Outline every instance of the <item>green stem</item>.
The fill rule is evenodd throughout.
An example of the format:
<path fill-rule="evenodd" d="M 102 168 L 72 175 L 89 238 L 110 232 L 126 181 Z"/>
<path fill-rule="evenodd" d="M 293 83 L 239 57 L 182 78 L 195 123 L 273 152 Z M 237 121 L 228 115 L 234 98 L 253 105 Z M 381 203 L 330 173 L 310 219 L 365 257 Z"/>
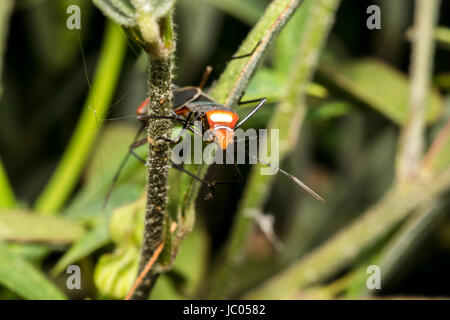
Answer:
<path fill-rule="evenodd" d="M 413 45 L 411 59 L 411 75 L 410 98 L 409 104 L 410 112 L 409 120 L 403 129 L 400 138 L 397 159 L 397 179 L 402 180 L 409 179 L 418 173 L 419 165 L 422 156 L 424 141 L 425 120 L 426 110 L 431 81 L 435 43 L 433 36 L 434 27 L 437 21 L 437 15 L 439 8 L 440 0 L 416 0 L 415 19 L 413 30 Z"/>
<path fill-rule="evenodd" d="M 84 105 L 83 111 L 74 133 L 64 154 L 58 166 L 46 187 L 37 200 L 35 204 L 35 209 L 46 214 L 55 214 L 64 204 L 71 194 L 77 183 L 90 154 L 108 108 L 112 99 L 119 76 L 126 49 L 126 40 L 120 27 L 108 21 L 102 45 L 94 80 L 88 96 Z"/>
<path fill-rule="evenodd" d="M 148 262 L 154 255 L 157 249 L 165 239 L 167 226 L 169 218 L 167 213 L 169 161 L 171 154 L 171 148 L 167 141 L 171 136 L 173 122 L 167 119 L 154 119 L 148 122 L 147 137 L 148 141 L 147 176 L 147 200 L 145 216 L 145 223 L 138 275 L 146 268 Z M 155 41 L 158 45 L 158 50 L 154 47 L 147 52 L 149 57 L 148 80 L 149 115 L 171 116 L 173 108 L 172 104 L 173 88 L 174 51 L 175 46 L 171 13 L 165 19 L 160 39 Z M 152 268 L 143 278 L 131 296 L 132 299 L 147 299 L 159 273 Z M 171 235 L 167 233 L 167 240 L 164 245 L 170 250 L 170 243 Z"/>
<path fill-rule="evenodd" d="M 305 98 L 306 89 L 310 81 L 317 64 L 318 58 L 330 28 L 334 20 L 334 13 L 339 4 L 340 0 L 316 0 L 310 7 L 311 12 L 307 16 L 306 27 L 291 68 L 289 84 L 282 102 L 278 105 L 268 126 L 269 132 L 273 129 L 279 129 L 279 138 L 278 145 L 280 160 L 291 150 L 295 147 L 298 135 L 306 109 Z M 247 238 L 253 225 L 253 221 L 246 213 L 255 210 L 260 211 L 263 205 L 274 177 L 270 175 L 261 175 L 258 171 L 259 167 L 255 167 L 252 172 L 236 216 L 229 241 L 226 246 L 224 257 L 216 277 L 216 283 L 211 296 L 218 298 L 224 298 L 232 289 L 229 283 L 236 283 L 232 279 L 243 255 L 245 254 L 245 246 Z M 267 142 L 273 153 L 276 146 L 270 146 L 270 136 Z"/>

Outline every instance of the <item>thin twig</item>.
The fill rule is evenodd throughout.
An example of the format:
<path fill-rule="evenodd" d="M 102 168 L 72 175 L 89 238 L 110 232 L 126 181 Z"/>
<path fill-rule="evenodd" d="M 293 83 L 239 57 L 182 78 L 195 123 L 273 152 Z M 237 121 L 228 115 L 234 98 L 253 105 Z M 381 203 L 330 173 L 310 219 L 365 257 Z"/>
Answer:
<path fill-rule="evenodd" d="M 434 27 L 436 23 L 440 0 L 416 0 L 415 19 L 412 38 L 413 42 L 411 61 L 411 76 L 410 99 L 409 103 L 410 113 L 409 119 L 406 125 L 403 129 L 400 138 L 397 159 L 397 177 L 399 181 L 408 180 L 412 179 L 418 172 L 419 165 L 422 155 L 424 143 L 425 118 L 427 109 L 433 63 L 433 59 L 435 47 L 433 36 Z"/>
<path fill-rule="evenodd" d="M 125 300 L 130 300 L 137 288 L 141 284 L 143 280 L 147 275 L 158 258 L 164 246 L 164 242 L 160 242 L 162 243 L 157 247 L 152 256 L 148 261 L 144 268 L 139 274 L 132 287 L 126 297 Z"/>

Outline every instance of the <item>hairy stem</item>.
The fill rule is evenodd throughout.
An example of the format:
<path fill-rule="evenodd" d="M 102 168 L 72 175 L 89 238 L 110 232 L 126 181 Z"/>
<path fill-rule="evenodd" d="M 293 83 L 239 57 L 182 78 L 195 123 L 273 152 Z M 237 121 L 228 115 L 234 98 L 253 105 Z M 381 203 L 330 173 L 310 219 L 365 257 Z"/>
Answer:
<path fill-rule="evenodd" d="M 436 23 L 440 0 L 416 0 L 415 19 L 413 35 L 413 44 L 411 60 L 411 75 L 410 98 L 409 104 L 410 112 L 409 120 L 402 131 L 400 140 L 397 161 L 397 178 L 400 180 L 411 179 L 417 172 L 422 155 L 424 143 L 425 116 L 429 93 L 432 73 L 435 44 L 433 37 L 434 27 Z"/>
<path fill-rule="evenodd" d="M 170 157 L 170 146 L 164 139 L 170 138 L 172 126 L 172 121 L 165 119 L 149 120 L 148 131 L 149 150 L 147 163 L 148 171 L 147 181 L 148 186 L 144 233 L 139 268 L 139 274 L 143 270 L 164 238 L 165 223 L 167 220 L 166 214 L 168 173 L 169 169 L 168 160 Z M 150 99 L 150 115 L 171 116 L 172 104 L 173 54 L 161 57 L 149 54 L 148 87 L 148 96 Z M 146 299 L 156 279 L 157 275 L 154 271 L 150 271 L 137 288 L 132 296 L 132 299 Z"/>

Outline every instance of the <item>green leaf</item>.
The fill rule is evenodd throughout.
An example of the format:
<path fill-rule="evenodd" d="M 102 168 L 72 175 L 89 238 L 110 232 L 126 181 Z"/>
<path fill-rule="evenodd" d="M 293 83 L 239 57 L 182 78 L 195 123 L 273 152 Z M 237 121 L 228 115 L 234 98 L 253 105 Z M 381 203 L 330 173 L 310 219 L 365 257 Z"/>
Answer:
<path fill-rule="evenodd" d="M 295 12 L 295 13 L 283 29 L 276 41 L 274 47 L 275 51 L 274 66 L 275 68 L 282 78 L 286 79 L 290 71 L 291 66 L 295 59 L 295 55 L 298 47 L 301 43 L 302 36 L 305 31 L 308 18 L 313 12 L 311 11 L 315 9 L 313 2 L 316 0 L 305 0 L 300 9 Z"/>
<path fill-rule="evenodd" d="M 268 102 L 272 102 L 279 101 L 283 96 L 285 92 L 286 84 L 286 78 L 281 74 L 273 70 L 266 68 L 260 68 L 252 79 L 248 87 L 245 92 L 245 97 L 243 100 L 257 99 L 261 97 L 267 97 Z"/>
<path fill-rule="evenodd" d="M 63 293 L 52 283 L 48 280 L 42 272 L 37 269 L 30 263 L 19 255 L 10 250 L 4 243 L 0 243 L 0 283 L 10 290 L 24 298 L 28 299 L 39 300 L 37 299 L 59 300 L 66 299 Z"/>
<path fill-rule="evenodd" d="M 373 59 L 365 59 L 359 61 L 336 65 L 323 67 L 321 70 L 324 76 L 336 86 L 360 101 L 372 107 L 393 121 L 398 124 L 403 124 L 407 121 L 408 117 L 409 82 L 407 76 L 396 70 L 392 67 L 380 61 Z M 427 121 L 432 122 L 436 120 L 441 113 L 442 107 L 442 99 L 437 90 L 431 89 L 427 113 Z"/>
<path fill-rule="evenodd" d="M 69 219 L 43 216 L 24 211 L 14 210 L 10 211 L 5 211 L 0 214 L 0 241 L 31 242 L 39 242 L 61 244 L 71 243 L 77 240 L 84 232 L 82 225 L 74 221 L 70 221 Z"/>
<path fill-rule="evenodd" d="M 307 115 L 307 120 L 319 121 L 330 120 L 328 119 L 344 116 L 349 114 L 355 110 L 355 106 L 350 103 L 346 101 L 330 101 L 324 103 L 316 108 L 310 109 Z"/>
<path fill-rule="evenodd" d="M 130 289 L 135 279 L 138 270 L 139 254 L 139 249 L 132 245 L 117 249 L 114 253 L 102 255 L 95 268 L 94 275 L 94 281 L 97 288 L 101 294 L 109 298 L 119 299 L 123 299 Z"/>
<path fill-rule="evenodd" d="M 151 54 L 157 53 L 160 56 L 162 48 L 161 45 L 170 50 L 173 38 L 171 17 L 170 13 L 175 3 L 175 0 L 130 0 L 136 9 L 135 19 L 141 36 L 140 42 L 143 42 L 143 46 L 148 51 L 149 48 L 155 46 L 160 48 Z"/>
<path fill-rule="evenodd" d="M 205 229 L 199 222 L 195 227 L 195 228 L 186 238 L 180 248 L 179 253 L 173 267 L 174 270 L 179 272 L 186 278 L 185 293 L 189 295 L 194 293 L 201 284 L 207 270 L 209 239 Z"/>
<path fill-rule="evenodd" d="M 142 243 L 142 237 L 144 230 L 144 225 L 143 225 L 145 209 L 145 198 L 141 198 L 133 202 L 122 206 L 115 209 L 111 217 L 109 224 L 109 230 L 112 241 L 119 245 L 131 243 L 137 247 Z"/>
<path fill-rule="evenodd" d="M 129 152 L 129 146 L 133 143 L 133 139 L 138 129 L 137 125 L 123 124 L 111 124 L 106 126 L 102 131 L 99 142 L 95 145 L 95 152 L 88 165 L 85 179 L 86 187 L 91 188 L 103 188 L 111 182 L 121 162 Z M 145 166 L 133 157 L 130 157 L 122 171 L 118 182 L 129 180 L 129 176 L 133 174 L 137 168 L 145 168 Z M 143 146 L 133 151 L 145 159 L 147 149 Z M 145 171 L 142 172 L 145 177 Z"/>
<path fill-rule="evenodd" d="M 207 0 L 205 1 L 215 6 L 223 11 L 249 25 L 253 25 L 257 22 L 260 17 L 264 12 L 265 4 L 259 0 L 229 0 L 225 1 L 221 0 Z"/>
<path fill-rule="evenodd" d="M 281 101 L 286 92 L 286 88 L 288 87 L 286 75 L 279 71 L 267 68 L 261 68 L 256 73 L 245 92 L 244 100 L 257 99 L 263 97 L 267 98 L 268 103 Z M 308 95 L 320 98 L 325 98 L 328 94 L 327 88 L 315 83 L 309 83 L 307 90 Z M 250 105 L 243 105 L 245 106 L 235 108 L 237 109 L 253 107 Z"/>
<path fill-rule="evenodd" d="M 75 242 L 65 254 L 61 257 L 57 263 L 53 268 L 51 272 L 51 276 L 56 276 L 61 272 L 69 265 L 86 257 L 98 249 L 106 245 L 109 241 L 109 237 L 106 222 L 100 224 L 85 234 Z"/>
<path fill-rule="evenodd" d="M 155 285 L 151 298 L 159 300 L 166 299 L 171 299 L 192 298 L 201 284 L 207 270 L 209 240 L 205 228 L 200 224 L 196 224 L 195 229 L 186 237 L 181 246 L 173 267 L 173 269 L 176 273 L 181 275 L 185 281 L 181 289 L 183 295 L 180 294 L 169 280 L 169 276 L 164 274 L 162 275 L 160 280 Z"/>
<path fill-rule="evenodd" d="M 141 11 L 147 13 L 151 13 L 153 17 L 160 18 L 168 15 L 170 11 L 173 7 L 175 3 L 175 0 L 131 0 L 137 11 Z"/>

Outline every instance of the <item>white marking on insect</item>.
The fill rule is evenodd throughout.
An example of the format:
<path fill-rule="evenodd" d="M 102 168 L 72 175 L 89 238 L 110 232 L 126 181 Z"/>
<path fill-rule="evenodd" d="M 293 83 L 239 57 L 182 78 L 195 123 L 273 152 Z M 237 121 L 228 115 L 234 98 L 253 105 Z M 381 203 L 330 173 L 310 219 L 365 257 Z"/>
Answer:
<path fill-rule="evenodd" d="M 220 112 L 215 112 L 210 115 L 210 120 L 214 122 L 225 123 L 231 123 L 233 120 L 233 118 L 231 114 L 230 113 Z"/>

